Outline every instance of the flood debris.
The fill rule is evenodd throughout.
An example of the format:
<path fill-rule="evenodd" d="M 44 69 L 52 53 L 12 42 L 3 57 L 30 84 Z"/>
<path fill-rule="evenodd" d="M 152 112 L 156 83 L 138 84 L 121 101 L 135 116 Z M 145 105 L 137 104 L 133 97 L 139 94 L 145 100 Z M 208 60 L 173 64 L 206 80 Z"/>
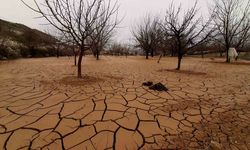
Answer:
<path fill-rule="evenodd" d="M 154 84 L 152 83 L 154 82 L 149 81 L 148 82 L 144 82 L 143 85 L 143 86 L 147 86 L 150 88 L 148 89 L 159 91 L 168 91 L 168 88 L 166 86 L 159 82 L 160 83 Z"/>
<path fill-rule="evenodd" d="M 148 82 L 144 82 L 143 85 L 144 86 L 152 86 L 153 84 L 153 82 L 151 81 L 146 81 Z"/>

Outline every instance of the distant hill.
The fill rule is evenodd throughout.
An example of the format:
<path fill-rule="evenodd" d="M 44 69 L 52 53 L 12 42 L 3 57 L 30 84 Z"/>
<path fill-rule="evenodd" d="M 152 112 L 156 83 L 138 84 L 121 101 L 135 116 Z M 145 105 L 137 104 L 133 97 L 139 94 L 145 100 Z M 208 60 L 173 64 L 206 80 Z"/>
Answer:
<path fill-rule="evenodd" d="M 0 19 L 0 59 L 4 59 L 20 57 L 38 57 L 49 56 L 53 56 L 57 53 L 52 49 L 55 49 L 56 39 L 49 35 L 45 33 L 35 29 L 32 29 L 22 24 L 14 23 L 10 22 Z"/>
<path fill-rule="evenodd" d="M 22 24 L 14 23 L 13 23 L 0 19 L 0 38 L 10 38 L 11 40 L 25 44 L 26 43 L 38 43 L 43 44 L 54 43 L 56 40 L 51 36 L 45 33 L 35 29 L 32 29 Z"/>

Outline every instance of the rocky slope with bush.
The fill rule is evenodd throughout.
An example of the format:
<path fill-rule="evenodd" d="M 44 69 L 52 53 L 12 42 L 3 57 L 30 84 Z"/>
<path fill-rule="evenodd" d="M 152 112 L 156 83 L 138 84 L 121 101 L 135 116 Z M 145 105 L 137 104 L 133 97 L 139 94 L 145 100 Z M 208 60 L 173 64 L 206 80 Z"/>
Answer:
<path fill-rule="evenodd" d="M 24 57 L 38 57 L 55 56 L 56 54 L 56 46 L 57 40 L 53 37 L 47 34 L 35 29 L 32 29 L 24 25 L 16 23 L 13 23 L 3 20 L 0 19 L 0 59 L 10 59 Z"/>

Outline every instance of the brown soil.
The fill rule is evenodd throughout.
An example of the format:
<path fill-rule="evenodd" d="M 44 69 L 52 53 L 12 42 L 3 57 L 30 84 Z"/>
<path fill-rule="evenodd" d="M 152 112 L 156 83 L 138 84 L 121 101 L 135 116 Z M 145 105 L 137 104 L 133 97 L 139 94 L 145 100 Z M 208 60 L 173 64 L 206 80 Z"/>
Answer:
<path fill-rule="evenodd" d="M 176 66 L 177 58 L 163 58 L 160 64 L 157 63 L 158 58 L 146 60 L 142 57 L 103 57 L 98 61 L 88 55 L 83 61 L 83 79 L 76 79 L 76 67 L 72 66 L 74 58 L 58 58 L 20 59 L 20 60 L 0 62 L 0 149 L 117 149 L 121 150 L 126 149 L 207 149 L 250 149 L 250 71 L 249 62 L 240 60 L 231 64 L 223 63 L 224 59 L 218 59 L 184 58 L 180 71 L 173 70 Z M 145 81 L 160 82 L 170 89 L 166 92 L 153 91 L 142 85 Z"/>
<path fill-rule="evenodd" d="M 197 72 L 189 70 L 183 70 L 169 69 L 162 69 L 164 70 L 159 70 L 160 72 L 167 71 L 176 73 L 180 73 L 190 75 L 206 75 L 206 73 L 202 72 Z"/>

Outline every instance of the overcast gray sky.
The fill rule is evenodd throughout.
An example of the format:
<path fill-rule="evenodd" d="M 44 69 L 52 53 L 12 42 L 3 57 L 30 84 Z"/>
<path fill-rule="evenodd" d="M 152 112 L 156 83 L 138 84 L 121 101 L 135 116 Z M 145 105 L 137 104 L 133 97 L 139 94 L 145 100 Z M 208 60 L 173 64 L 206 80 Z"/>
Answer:
<path fill-rule="evenodd" d="M 118 0 L 120 6 L 119 13 L 120 17 L 125 17 L 121 23 L 116 36 L 117 36 L 116 40 L 119 42 L 126 43 L 130 41 L 132 37 L 130 31 L 133 25 L 141 21 L 143 17 L 147 14 L 157 15 L 160 16 L 164 16 L 165 12 L 172 0 Z M 24 24 L 32 28 L 43 30 L 45 29 L 45 25 L 40 25 L 44 22 L 40 19 L 35 19 L 38 15 L 22 4 L 21 0 L 1 0 L 0 7 L 0 18 L 10 21 Z M 187 8 L 191 6 L 195 3 L 195 0 L 174 0 L 174 4 L 178 5 L 181 3 L 184 8 Z M 207 0 L 198 0 L 198 5 L 202 12 L 206 12 Z M 30 1 L 32 0 L 25 0 Z"/>

